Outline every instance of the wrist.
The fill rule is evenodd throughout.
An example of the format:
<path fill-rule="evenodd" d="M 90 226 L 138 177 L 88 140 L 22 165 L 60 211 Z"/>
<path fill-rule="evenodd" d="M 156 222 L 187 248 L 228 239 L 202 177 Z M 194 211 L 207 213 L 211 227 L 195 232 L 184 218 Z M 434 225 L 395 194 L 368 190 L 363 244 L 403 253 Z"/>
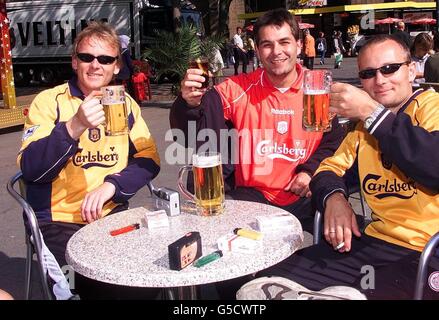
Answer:
<path fill-rule="evenodd" d="M 365 129 L 369 129 L 370 127 L 375 121 L 385 108 L 383 105 L 379 104 L 375 107 L 375 108 L 368 116 L 363 119 L 362 119 L 364 123 L 364 127 Z"/>
<path fill-rule="evenodd" d="M 87 128 L 87 126 L 83 125 L 81 121 L 78 119 L 76 115 L 66 122 L 66 127 L 69 134 L 74 140 L 78 140 L 79 138 L 82 134 Z"/>

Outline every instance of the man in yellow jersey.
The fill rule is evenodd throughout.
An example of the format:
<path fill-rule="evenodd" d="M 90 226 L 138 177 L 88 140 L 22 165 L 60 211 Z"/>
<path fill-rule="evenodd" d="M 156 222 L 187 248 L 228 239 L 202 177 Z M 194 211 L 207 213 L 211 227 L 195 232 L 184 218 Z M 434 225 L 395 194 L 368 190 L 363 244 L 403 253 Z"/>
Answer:
<path fill-rule="evenodd" d="M 105 118 L 102 104 L 99 99 L 101 87 L 108 85 L 121 68 L 119 39 L 114 29 L 106 23 L 91 22 L 88 27 L 78 34 L 73 45 L 72 66 L 76 75 L 67 83 L 41 92 L 31 104 L 26 120 L 22 141 L 22 146 L 17 160 L 27 185 L 27 199 L 36 213 L 45 243 L 61 266 L 66 264 L 64 255 L 67 242 L 71 236 L 85 224 L 90 223 L 106 215 L 127 207 L 127 202 L 136 192 L 157 175 L 160 169 L 159 158 L 155 143 L 142 117 L 139 106 L 130 96 L 126 95 L 129 134 L 116 136 L 105 136 L 103 124 Z"/>
<path fill-rule="evenodd" d="M 353 132 L 349 133 L 334 155 L 324 160 L 314 175 L 310 186 L 316 206 L 324 215 L 324 241 L 317 245 L 303 249 L 286 260 L 259 274 L 285 277 L 313 290 L 320 290 L 326 287 L 341 285 L 354 287 L 371 299 L 411 299 L 414 295 L 417 267 L 421 251 L 432 236 L 439 231 L 439 114 L 437 110 L 439 103 L 439 94 L 433 91 L 420 89 L 412 93 L 411 83 L 416 75 L 415 65 L 411 62 L 409 50 L 401 40 L 388 35 L 380 35 L 370 40 L 361 50 L 358 58 L 359 74 L 363 88 L 362 90 L 348 84 L 334 83 L 331 89 L 331 110 L 342 116 L 361 120 Z M 341 176 L 358 160 L 358 170 L 362 191 L 372 212 L 372 221 L 362 234 L 358 226 L 354 213 L 347 200 L 347 192 Z M 437 280 L 439 276 L 439 258 L 437 254 L 430 265 L 430 280 L 425 285 L 424 298 L 439 299 L 439 286 Z M 247 287 L 247 290 L 260 290 L 260 279 L 258 285 Z M 278 280 L 273 286 L 282 286 L 282 280 Z"/>

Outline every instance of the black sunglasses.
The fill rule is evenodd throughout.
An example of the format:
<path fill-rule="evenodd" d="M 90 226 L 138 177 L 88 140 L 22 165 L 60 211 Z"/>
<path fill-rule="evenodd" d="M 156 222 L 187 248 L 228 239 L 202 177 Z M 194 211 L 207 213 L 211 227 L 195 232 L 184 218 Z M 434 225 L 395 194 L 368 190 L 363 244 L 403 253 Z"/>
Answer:
<path fill-rule="evenodd" d="M 377 71 L 379 70 L 383 75 L 387 75 L 392 74 L 399 70 L 402 65 L 407 65 L 411 63 L 410 61 L 405 61 L 407 62 L 400 63 L 396 63 L 388 64 L 378 68 L 374 69 L 367 69 L 359 71 L 358 74 L 359 78 L 364 79 L 370 79 L 376 76 Z"/>
<path fill-rule="evenodd" d="M 105 55 L 96 56 L 86 53 L 77 53 L 76 55 L 80 61 L 87 63 L 91 63 L 94 59 L 97 59 L 98 62 L 103 65 L 109 65 L 115 62 L 118 58 L 118 57 L 109 56 Z"/>

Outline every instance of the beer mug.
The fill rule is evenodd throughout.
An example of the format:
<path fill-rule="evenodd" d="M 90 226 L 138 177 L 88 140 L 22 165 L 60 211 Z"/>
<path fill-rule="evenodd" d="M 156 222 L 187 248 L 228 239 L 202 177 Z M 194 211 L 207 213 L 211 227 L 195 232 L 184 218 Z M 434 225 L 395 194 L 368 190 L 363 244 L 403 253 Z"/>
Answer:
<path fill-rule="evenodd" d="M 224 211 L 225 203 L 224 181 L 222 172 L 221 155 L 215 152 L 207 152 L 193 155 L 193 162 L 192 166 L 184 166 L 179 170 L 178 185 L 183 194 L 196 203 L 197 213 L 202 216 L 215 216 L 220 214 Z M 184 173 L 189 170 L 193 170 L 194 189 L 195 195 L 189 192 L 184 186 L 183 177 Z"/>
<path fill-rule="evenodd" d="M 101 88 L 102 96 L 102 104 L 104 109 L 105 117 L 105 123 L 103 123 L 105 130 L 105 135 L 109 136 L 113 136 L 122 135 L 128 134 L 128 124 L 127 109 L 125 101 L 125 89 L 123 85 L 116 85 L 112 86 L 106 86 Z"/>
<path fill-rule="evenodd" d="M 332 73 L 327 70 L 304 70 L 303 89 L 303 122 L 302 120 L 303 128 L 307 131 L 320 131 L 327 132 L 331 130 L 331 122 L 335 114 L 329 112 L 329 97 L 330 87 L 332 83 Z"/>
<path fill-rule="evenodd" d="M 202 88 L 207 88 L 209 85 L 209 62 L 207 58 L 203 57 L 200 57 L 190 61 L 189 66 L 192 69 L 199 69 L 203 71 L 203 72 L 202 76 L 206 79 L 205 80 L 202 84 Z"/>

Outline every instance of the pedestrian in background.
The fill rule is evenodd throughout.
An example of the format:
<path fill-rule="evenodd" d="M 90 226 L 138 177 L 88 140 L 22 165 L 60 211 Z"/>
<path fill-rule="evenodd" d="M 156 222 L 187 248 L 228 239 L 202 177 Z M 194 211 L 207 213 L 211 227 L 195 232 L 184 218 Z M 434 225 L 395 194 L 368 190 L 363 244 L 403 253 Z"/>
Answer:
<path fill-rule="evenodd" d="M 439 34 L 436 30 L 433 34 L 433 49 L 435 52 L 435 54 L 431 55 L 427 60 L 425 64 L 424 73 L 425 81 L 428 82 L 439 82 Z"/>
<path fill-rule="evenodd" d="M 327 49 L 327 43 L 323 32 L 319 32 L 319 37 L 318 37 L 316 42 L 317 48 L 317 52 L 320 58 L 320 65 L 324 65 L 325 63 L 325 56 Z"/>
<path fill-rule="evenodd" d="M 340 31 L 334 31 L 333 37 L 334 55 L 335 60 L 334 65 L 334 69 L 339 69 L 343 60 L 343 55 L 346 51 L 346 50 L 343 44 L 342 36 L 342 32 Z"/>
<path fill-rule="evenodd" d="M 237 27 L 237 33 L 233 36 L 234 52 L 234 68 L 235 70 L 234 75 L 238 75 L 239 62 L 241 61 L 242 63 L 242 71 L 243 73 L 247 73 L 246 71 L 248 62 L 246 49 L 245 51 L 244 46 L 244 44 L 241 36 L 242 32 L 242 28 L 241 27 Z"/>
<path fill-rule="evenodd" d="M 401 21 L 396 24 L 397 30 L 393 35 L 401 40 L 406 44 L 408 48 L 411 48 L 412 43 L 410 34 L 409 33 L 405 31 L 405 23 Z"/>
<path fill-rule="evenodd" d="M 315 40 L 310 33 L 309 29 L 305 29 L 304 34 L 305 34 L 304 45 L 304 63 L 305 67 L 311 70 L 313 69 L 314 61 L 314 59 L 316 55 L 315 44 Z"/>
<path fill-rule="evenodd" d="M 419 87 L 419 83 L 425 82 L 424 74 L 424 70 L 425 64 L 427 60 L 430 56 L 431 51 L 433 47 L 433 39 L 426 33 L 419 33 L 415 38 L 411 51 L 412 62 L 415 62 L 416 72 L 416 76 L 412 86 Z"/>
<path fill-rule="evenodd" d="M 148 79 L 146 74 L 142 72 L 140 67 L 136 65 L 133 69 L 133 75 L 131 80 L 133 87 L 134 97 L 136 101 L 140 106 L 142 102 L 143 101 L 147 100 L 146 90 L 145 90 L 147 85 Z"/>
<path fill-rule="evenodd" d="M 125 86 L 126 90 L 130 95 L 134 95 L 133 88 L 131 81 L 131 77 L 133 73 L 133 65 L 129 49 L 130 37 L 125 35 L 119 35 L 119 39 L 121 46 L 120 51 L 121 49 L 121 66 L 119 74 L 117 74 L 115 80 L 116 84 L 120 84 Z"/>

